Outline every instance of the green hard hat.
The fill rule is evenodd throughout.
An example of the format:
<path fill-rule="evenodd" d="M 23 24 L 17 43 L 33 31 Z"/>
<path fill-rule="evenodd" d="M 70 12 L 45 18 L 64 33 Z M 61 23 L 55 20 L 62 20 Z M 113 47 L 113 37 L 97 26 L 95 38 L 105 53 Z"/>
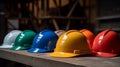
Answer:
<path fill-rule="evenodd" d="M 12 50 L 26 50 L 30 48 L 32 44 L 34 38 L 36 34 L 34 31 L 30 30 L 24 30 L 23 32 L 19 34 L 15 40 L 15 44 L 14 42 L 13 47 L 9 48 Z"/>

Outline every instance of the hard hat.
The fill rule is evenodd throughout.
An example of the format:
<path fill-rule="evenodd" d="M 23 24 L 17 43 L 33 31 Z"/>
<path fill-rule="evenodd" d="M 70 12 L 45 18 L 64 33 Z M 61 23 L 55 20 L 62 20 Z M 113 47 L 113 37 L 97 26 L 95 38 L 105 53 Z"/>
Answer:
<path fill-rule="evenodd" d="M 11 31 L 7 34 L 6 35 L 4 38 L 3 43 L 0 47 L 1 48 L 11 48 L 13 45 L 17 36 L 19 35 L 17 34 L 19 34 L 23 31 L 17 30 L 13 30 Z"/>
<path fill-rule="evenodd" d="M 94 33 L 87 29 L 83 29 L 79 31 L 81 32 L 86 36 L 87 40 L 88 43 L 90 48 L 92 48 L 92 45 L 95 37 Z"/>
<path fill-rule="evenodd" d="M 34 41 L 33 39 L 32 47 L 27 51 L 30 52 L 37 53 L 41 53 L 50 52 L 54 50 L 56 43 L 56 42 L 58 38 L 58 37 L 54 32 L 54 31 L 46 29 L 44 30 L 43 30 L 35 36 Z"/>
<path fill-rule="evenodd" d="M 95 37 L 92 48 L 92 51 L 95 56 L 107 57 L 111 57 L 116 56 L 119 54 L 120 54 L 120 42 L 119 44 L 120 39 L 118 34 L 117 33 L 117 32 L 107 29 L 108 30 L 105 30 L 101 32 Z"/>
<path fill-rule="evenodd" d="M 56 30 L 55 32 L 58 37 L 59 37 L 64 33 L 66 32 L 63 30 Z"/>
<path fill-rule="evenodd" d="M 36 34 L 34 31 L 30 30 L 24 30 L 23 32 L 19 34 L 15 40 L 15 44 L 14 42 L 12 49 L 11 47 L 11 50 L 26 50 L 30 48 L 32 44 L 34 38 Z"/>
<path fill-rule="evenodd" d="M 88 46 L 86 37 L 80 32 L 77 30 L 70 30 L 64 33 L 64 34 L 60 36 L 57 42 L 56 47 L 53 53 L 50 54 L 50 56 L 57 57 L 73 57 L 81 55 L 90 54 L 91 52 Z"/>

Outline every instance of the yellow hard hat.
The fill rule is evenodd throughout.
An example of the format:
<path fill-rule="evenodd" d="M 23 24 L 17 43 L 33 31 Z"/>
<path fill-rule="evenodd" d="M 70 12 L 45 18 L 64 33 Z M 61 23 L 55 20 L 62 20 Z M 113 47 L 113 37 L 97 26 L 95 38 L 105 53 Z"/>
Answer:
<path fill-rule="evenodd" d="M 57 42 L 56 47 L 53 53 L 50 54 L 50 56 L 57 57 L 73 57 L 81 55 L 90 54 L 91 52 L 89 47 L 87 41 L 86 37 L 80 32 L 77 30 L 70 30 L 64 33 L 64 34 L 60 36 Z"/>

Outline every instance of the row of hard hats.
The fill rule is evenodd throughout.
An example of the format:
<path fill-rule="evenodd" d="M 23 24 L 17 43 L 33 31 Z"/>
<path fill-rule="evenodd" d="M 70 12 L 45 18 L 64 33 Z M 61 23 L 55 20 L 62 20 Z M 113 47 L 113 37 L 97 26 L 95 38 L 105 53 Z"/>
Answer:
<path fill-rule="evenodd" d="M 18 30 L 14 30 L 10 32 L 4 37 L 4 38 L 2 46 L 0 46 L 0 48 L 9 48 L 13 50 L 21 50 L 28 49 L 30 46 L 36 34 L 34 31 L 30 30 L 26 30 L 22 31 Z"/>
<path fill-rule="evenodd" d="M 10 32 L 4 37 L 4 41 L 2 45 L 1 47 L 0 45 L 0 48 L 10 48 L 12 50 L 28 50 L 28 52 L 44 52 L 53 51 L 53 50 L 55 47 L 56 42 L 58 38 L 61 34 L 65 32 L 64 30 L 58 30 L 54 32 L 55 31 L 49 30 L 45 29 L 47 30 L 43 30 L 37 34 L 33 31 L 31 30 L 26 30 L 22 31 L 18 30 L 14 30 Z"/>
<path fill-rule="evenodd" d="M 120 47 L 119 36 L 117 32 L 113 31 L 108 29 L 101 32 L 97 34 L 96 38 L 94 34 L 94 33 L 87 29 L 83 29 L 81 30 L 70 30 L 65 32 L 64 30 L 58 30 L 54 32 L 55 31 L 49 30 L 43 30 L 36 34 L 36 33 L 30 30 L 21 31 L 17 30 L 12 31 L 6 35 L 4 39 L 4 43 L 2 43 L 6 45 L 2 45 L 1 48 L 5 48 L 5 47 L 9 48 L 13 50 L 27 50 L 28 52 L 35 53 L 40 53 L 53 52 L 49 54 L 51 55 L 49 56 L 58 57 L 73 57 L 81 55 L 91 54 L 97 56 L 105 57 L 109 57 L 118 56 L 120 53 Z M 11 44 L 9 47 L 8 44 Z"/>

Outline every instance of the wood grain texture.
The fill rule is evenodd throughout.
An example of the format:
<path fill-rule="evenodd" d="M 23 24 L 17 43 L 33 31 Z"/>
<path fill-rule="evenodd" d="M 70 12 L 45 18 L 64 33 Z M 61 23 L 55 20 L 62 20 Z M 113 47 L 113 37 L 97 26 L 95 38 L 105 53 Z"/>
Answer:
<path fill-rule="evenodd" d="M 35 67 L 118 67 L 120 66 L 119 62 L 120 64 L 120 57 L 106 58 L 97 57 L 91 56 L 81 56 L 73 58 L 58 58 L 49 56 L 49 53 L 30 53 L 25 50 L 21 51 L 15 51 L 7 49 L 0 49 L 0 58 L 1 58 L 17 62 L 28 65 Z"/>

